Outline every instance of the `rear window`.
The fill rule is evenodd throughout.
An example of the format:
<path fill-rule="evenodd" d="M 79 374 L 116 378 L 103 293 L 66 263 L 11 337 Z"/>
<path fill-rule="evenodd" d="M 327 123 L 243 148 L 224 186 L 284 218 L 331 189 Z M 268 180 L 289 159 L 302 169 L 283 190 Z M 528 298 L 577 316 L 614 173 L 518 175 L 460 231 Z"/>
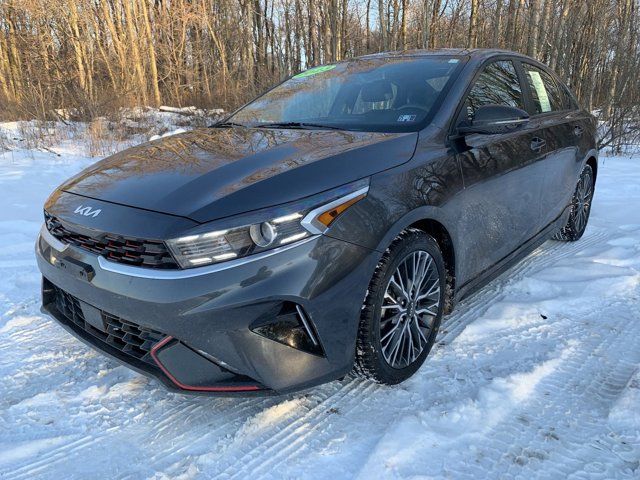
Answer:
<path fill-rule="evenodd" d="M 531 93 L 535 114 L 539 114 L 570 109 L 566 92 L 563 91 L 552 77 L 548 73 L 541 69 L 532 65 L 524 63 L 523 65 L 525 73 Z"/>

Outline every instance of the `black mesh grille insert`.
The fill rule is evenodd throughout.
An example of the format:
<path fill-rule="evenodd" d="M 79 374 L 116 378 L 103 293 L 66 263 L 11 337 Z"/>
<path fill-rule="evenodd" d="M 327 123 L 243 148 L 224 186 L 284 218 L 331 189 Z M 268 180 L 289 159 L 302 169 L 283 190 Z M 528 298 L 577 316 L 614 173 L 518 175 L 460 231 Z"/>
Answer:
<path fill-rule="evenodd" d="M 69 322 L 89 333 L 96 338 L 130 356 L 155 366 L 155 363 L 151 357 L 150 352 L 154 345 L 165 337 L 162 333 L 141 326 L 106 312 L 100 311 L 106 332 L 101 331 L 90 324 L 85 320 L 80 301 L 76 298 L 56 286 L 52 286 L 56 308 Z"/>
<path fill-rule="evenodd" d="M 45 212 L 45 222 L 50 233 L 61 242 L 73 245 L 95 254 L 100 255 L 111 261 L 136 266 L 161 269 L 178 269 L 179 267 L 173 258 L 163 242 L 126 237 L 107 233 L 101 233 L 94 236 L 90 236 L 74 232 L 62 224 L 59 219 Z"/>

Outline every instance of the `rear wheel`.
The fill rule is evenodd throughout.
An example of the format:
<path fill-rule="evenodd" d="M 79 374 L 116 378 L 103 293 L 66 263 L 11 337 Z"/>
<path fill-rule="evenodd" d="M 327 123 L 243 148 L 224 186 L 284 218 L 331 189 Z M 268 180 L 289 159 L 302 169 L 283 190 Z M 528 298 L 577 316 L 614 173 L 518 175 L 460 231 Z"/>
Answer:
<path fill-rule="evenodd" d="M 371 281 L 362 311 L 357 342 L 355 373 L 384 384 L 396 384 L 410 377 L 424 361 L 432 347 L 439 327 L 445 302 L 445 288 L 446 274 L 443 258 L 437 243 L 433 238 L 418 230 L 408 230 L 396 238 L 381 260 Z"/>
<path fill-rule="evenodd" d="M 566 225 L 555 235 L 554 239 L 565 241 L 576 241 L 580 239 L 584 233 L 588 222 L 594 190 L 594 179 L 592 167 L 586 164 L 581 174 L 572 199 L 570 215 Z"/>

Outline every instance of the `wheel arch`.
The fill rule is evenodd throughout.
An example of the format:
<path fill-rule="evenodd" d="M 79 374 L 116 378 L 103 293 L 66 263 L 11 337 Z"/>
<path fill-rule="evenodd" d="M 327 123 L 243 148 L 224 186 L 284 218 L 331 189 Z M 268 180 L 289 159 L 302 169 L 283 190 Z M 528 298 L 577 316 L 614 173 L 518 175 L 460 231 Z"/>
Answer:
<path fill-rule="evenodd" d="M 586 165 L 588 165 L 592 168 L 594 176 L 594 184 L 597 178 L 598 164 L 597 160 L 595 156 L 591 156 L 586 160 Z"/>
<path fill-rule="evenodd" d="M 584 165 L 588 165 L 592 168 L 594 175 L 594 184 L 597 178 L 598 168 L 598 153 L 595 149 L 590 149 L 584 157 L 583 164 L 583 169 Z"/>
<path fill-rule="evenodd" d="M 424 218 L 411 224 L 408 228 L 418 229 L 434 238 L 438 245 L 442 254 L 446 271 L 447 292 L 446 297 L 447 299 L 444 311 L 446 313 L 450 313 L 453 307 L 453 295 L 455 291 L 456 279 L 456 263 L 455 250 L 451 235 L 444 225 L 438 221 L 430 218 Z"/>
<path fill-rule="evenodd" d="M 379 245 L 379 250 L 384 251 L 401 232 L 408 229 L 417 229 L 433 237 L 438 244 L 444 259 L 447 281 L 447 301 L 445 307 L 445 313 L 450 313 L 453 308 L 453 302 L 456 285 L 458 260 L 456 253 L 455 235 L 453 234 L 446 217 L 438 207 L 426 206 L 415 210 L 405 215 L 402 219 L 395 223 L 382 240 Z"/>

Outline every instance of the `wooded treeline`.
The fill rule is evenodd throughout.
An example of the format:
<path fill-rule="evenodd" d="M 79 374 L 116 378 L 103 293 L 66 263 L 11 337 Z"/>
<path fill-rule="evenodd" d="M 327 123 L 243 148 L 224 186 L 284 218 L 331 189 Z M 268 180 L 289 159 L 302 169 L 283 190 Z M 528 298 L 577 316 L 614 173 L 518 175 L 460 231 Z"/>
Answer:
<path fill-rule="evenodd" d="M 308 67 L 373 52 L 404 49 L 450 47 L 498 47 L 527 53 L 550 65 L 567 81 L 587 108 L 601 108 L 606 116 L 627 114 L 632 105 L 640 103 L 640 0 L 164 0 L 0 0 L 0 117 L 50 117 L 56 108 L 74 109 L 89 118 L 120 106 L 169 104 L 232 108 L 285 77 Z"/>

